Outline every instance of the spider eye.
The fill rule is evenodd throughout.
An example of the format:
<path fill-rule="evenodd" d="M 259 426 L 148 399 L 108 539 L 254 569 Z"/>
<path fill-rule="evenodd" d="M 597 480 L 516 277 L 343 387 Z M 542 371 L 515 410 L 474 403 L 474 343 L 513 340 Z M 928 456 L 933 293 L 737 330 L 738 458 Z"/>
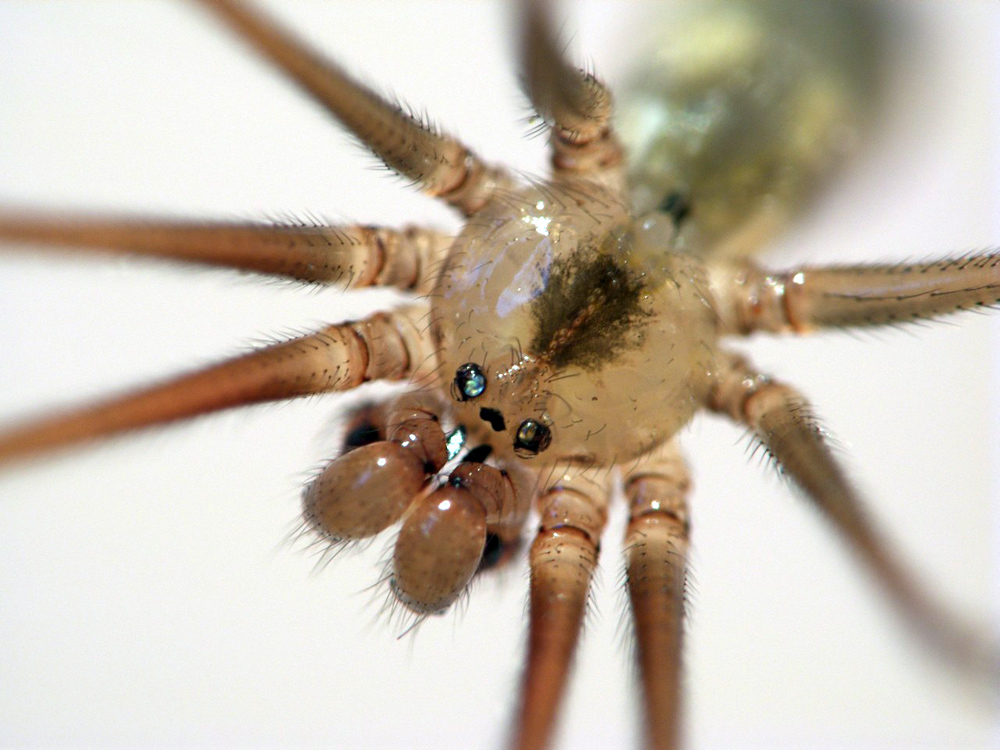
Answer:
<path fill-rule="evenodd" d="M 517 431 L 514 446 L 516 452 L 523 457 L 533 456 L 547 449 L 551 441 L 551 432 L 548 427 L 533 419 L 526 419 L 520 425 Z"/>
<path fill-rule="evenodd" d="M 473 363 L 467 363 L 457 368 L 453 383 L 453 396 L 460 401 L 465 401 L 473 399 L 479 396 L 486 390 L 486 377 L 479 366 Z"/>

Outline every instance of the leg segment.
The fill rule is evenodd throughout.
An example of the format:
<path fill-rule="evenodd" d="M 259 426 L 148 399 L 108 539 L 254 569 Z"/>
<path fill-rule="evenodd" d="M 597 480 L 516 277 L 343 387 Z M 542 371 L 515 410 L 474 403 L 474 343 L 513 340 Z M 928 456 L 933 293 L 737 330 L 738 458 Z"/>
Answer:
<path fill-rule="evenodd" d="M 989 252 L 955 259 L 916 264 L 804 267 L 774 274 L 751 263 L 735 264 L 718 263 L 711 266 L 711 285 L 725 333 L 746 335 L 757 331 L 802 333 L 820 327 L 895 325 L 915 320 L 933 318 L 959 311 L 1000 304 L 1000 252 Z"/>
<path fill-rule="evenodd" d="M 510 178 L 503 170 L 486 165 L 454 138 L 435 132 L 405 112 L 397 105 L 385 100 L 350 77 L 337 65 L 324 59 L 274 22 L 239 0 L 199 0 L 208 8 L 216 13 L 249 44 L 276 65 L 330 112 L 393 170 L 422 186 L 426 194 L 441 198 L 467 215 L 475 213 L 486 201 L 496 188 L 509 186 Z"/>
<path fill-rule="evenodd" d="M 682 646 L 684 621 L 686 566 L 689 530 L 686 496 L 690 486 L 688 470 L 675 442 L 671 441 L 655 451 L 644 464 L 629 473 L 625 479 L 625 491 L 630 513 L 625 545 L 628 588 L 638 650 L 638 657 L 643 689 L 647 746 L 654 750 L 671 750 L 680 746 Z"/>
<path fill-rule="evenodd" d="M 556 175 L 571 176 L 602 177 L 620 181 L 623 151 L 611 127 L 612 97 L 607 88 L 593 76 L 573 67 L 563 58 L 544 3 L 540 0 L 522 0 L 522 65 L 528 93 L 537 112 L 551 127 L 552 164 Z"/>
<path fill-rule="evenodd" d="M 318 332 L 268 347 L 111 400 L 0 432 L 0 464 L 150 426 L 164 424 L 238 406 L 286 399 L 298 396 L 353 389 L 367 380 L 429 377 L 433 348 L 425 326 L 418 321 L 427 314 L 425 306 L 415 306 L 387 314 L 377 314 L 363 321 L 330 326 Z"/>
<path fill-rule="evenodd" d="M 528 652 L 512 746 L 518 750 L 542 750 L 550 745 L 586 607 L 590 584 L 597 561 L 600 535 L 607 520 L 607 507 L 610 491 L 606 472 L 598 478 L 592 473 L 564 467 L 556 471 L 537 503 L 541 525 L 529 554 L 531 572 Z"/>
<path fill-rule="evenodd" d="M 413 226 L 402 231 L 364 226 L 293 226 L 124 219 L 86 219 L 41 215 L 0 213 L 0 241 L 57 247 L 79 251 L 152 257 L 286 277 L 309 282 L 341 284 L 348 288 L 375 286 L 394 286 L 426 293 L 432 289 L 436 273 L 451 243 L 450 236 Z"/>
<path fill-rule="evenodd" d="M 937 651 L 962 669 L 996 682 L 1000 673 L 1000 652 L 994 644 L 985 642 L 978 631 L 960 620 L 929 595 L 895 554 L 867 515 L 859 498 L 830 451 L 805 399 L 794 389 L 774 381 L 754 370 L 741 357 L 733 357 L 726 371 L 721 374 L 709 402 L 709 407 L 750 428 L 789 477 L 800 487 L 842 536 L 918 635 Z"/>

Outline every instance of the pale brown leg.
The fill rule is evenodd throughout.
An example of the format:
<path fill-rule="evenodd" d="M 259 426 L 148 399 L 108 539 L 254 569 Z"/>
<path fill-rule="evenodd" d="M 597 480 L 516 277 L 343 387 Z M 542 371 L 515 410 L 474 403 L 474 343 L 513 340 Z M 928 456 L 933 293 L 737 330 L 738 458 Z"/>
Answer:
<path fill-rule="evenodd" d="M 625 476 L 625 489 L 630 515 L 625 544 L 627 578 L 644 699 L 645 726 L 647 746 L 652 750 L 672 750 L 680 746 L 682 701 L 681 688 L 682 654 L 689 527 L 686 497 L 690 487 L 689 473 L 675 442 L 671 441 L 660 447 L 643 464 Z"/>
<path fill-rule="evenodd" d="M 108 401 L 15 427 L 0 434 L 0 464 L 150 426 L 168 423 L 238 406 L 285 399 L 305 395 L 353 389 L 367 380 L 426 377 L 432 367 L 432 344 L 422 319 L 427 313 L 426 306 L 415 306 L 387 314 L 378 314 L 359 322 L 330 326 L 318 332 L 275 345 Z"/>
<path fill-rule="evenodd" d="M 541 750 L 549 745 L 554 731 L 586 607 L 591 579 L 597 562 L 600 535 L 606 522 L 609 491 L 606 471 L 598 478 L 592 473 L 573 468 L 555 470 L 537 504 L 541 525 L 529 554 L 531 572 L 528 652 L 511 746 L 519 750 Z"/>
<path fill-rule="evenodd" d="M 771 272 L 752 263 L 711 265 L 712 290 L 725 333 L 748 334 L 758 331 L 803 333 L 815 328 L 890 325 L 937 317 L 963 310 L 994 306 L 1000 303 L 1000 252 L 989 252 L 958 258 L 915 264 L 803 267 L 782 272 Z"/>
<path fill-rule="evenodd" d="M 1000 684 L 1000 652 L 995 644 L 986 642 L 979 631 L 958 619 L 930 595 L 895 554 L 869 518 L 856 492 L 833 457 L 804 397 L 791 387 L 776 382 L 757 372 L 741 358 L 734 356 L 720 377 L 709 402 L 710 409 L 724 413 L 752 430 L 785 474 L 799 486 L 840 533 L 919 636 L 954 664 L 995 684 Z"/>
<path fill-rule="evenodd" d="M 147 257 L 261 273 L 312 282 L 341 284 L 347 288 L 391 286 L 429 293 L 452 240 L 448 235 L 412 226 L 401 231 L 367 226 L 301 226 L 173 221 L 151 219 L 89 218 L 27 213 L 0 213 L 0 242 L 55 247 L 66 250 Z"/>
<path fill-rule="evenodd" d="M 198 0 L 202 4 L 216 13 L 248 43 L 282 70 L 349 129 L 394 171 L 421 185 L 425 193 L 440 198 L 469 216 L 479 210 L 498 187 L 508 187 L 512 180 L 502 169 L 485 164 L 468 149 L 452 137 L 435 132 L 405 112 L 397 105 L 385 100 L 353 79 L 337 65 L 325 59 L 247 3 L 239 0 Z"/>
<path fill-rule="evenodd" d="M 538 114 L 549 124 L 551 131 L 552 164 L 556 176 L 579 176 L 606 181 L 617 187 L 621 185 L 621 171 L 624 154 L 611 125 L 613 108 L 611 92 L 593 76 L 571 66 L 562 55 L 543 0 L 522 0 L 522 65 L 529 96 Z"/>

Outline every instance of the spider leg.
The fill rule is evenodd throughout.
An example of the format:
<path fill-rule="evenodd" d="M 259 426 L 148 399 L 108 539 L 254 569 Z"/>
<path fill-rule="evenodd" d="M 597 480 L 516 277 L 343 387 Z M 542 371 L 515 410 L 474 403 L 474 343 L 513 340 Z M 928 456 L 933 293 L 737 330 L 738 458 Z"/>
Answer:
<path fill-rule="evenodd" d="M 0 434 L 0 464 L 150 426 L 164 424 L 238 406 L 286 399 L 298 396 L 348 390 L 374 379 L 429 378 L 433 349 L 426 326 L 419 322 L 427 313 L 426 305 L 416 305 L 390 313 L 380 313 L 358 322 L 329 326 L 315 333 L 270 346 L 104 402 L 10 428 Z"/>
<path fill-rule="evenodd" d="M 403 110 L 400 106 L 381 97 L 355 80 L 336 64 L 325 59 L 247 3 L 236 0 L 198 0 L 218 15 L 244 40 L 278 67 L 331 113 L 387 165 L 401 175 L 421 185 L 425 193 L 440 198 L 467 215 L 471 215 L 481 208 L 496 189 L 509 186 L 512 180 L 504 170 L 484 163 L 456 139 L 436 132 Z"/>
<path fill-rule="evenodd" d="M 521 62 L 527 92 L 536 111 L 549 126 L 554 176 L 579 176 L 611 182 L 616 187 L 622 188 L 623 150 L 612 128 L 611 120 L 613 109 L 611 92 L 592 75 L 575 68 L 565 60 L 551 24 L 544 0 L 521 0 Z"/>
<path fill-rule="evenodd" d="M 674 440 L 655 450 L 642 465 L 629 472 L 625 478 L 625 492 L 630 514 L 625 543 L 627 582 L 635 630 L 644 699 L 647 746 L 656 750 L 675 748 L 680 745 L 682 651 L 689 524 L 686 497 L 690 487 L 689 472 Z"/>
<path fill-rule="evenodd" d="M 585 612 L 593 573 L 597 563 L 600 535 L 606 523 L 611 482 L 607 472 L 600 474 L 574 467 L 561 467 L 553 470 L 537 503 L 541 524 L 529 553 L 531 576 L 530 590 L 528 650 L 511 747 L 521 750 L 541 750 L 550 744 Z"/>
<path fill-rule="evenodd" d="M 312 282 L 341 284 L 346 288 L 389 286 L 429 292 L 452 240 L 448 235 L 412 226 L 401 231 L 367 226 L 310 226 L 108 218 L 87 218 L 56 215 L 0 213 L 0 241 L 88 252 L 140 256 L 261 273 Z"/>
<path fill-rule="evenodd" d="M 818 327 L 836 327 L 893 325 L 921 319 L 934 318 L 962 310 L 993 306 L 1000 302 L 1000 252 L 994 251 L 923 263 L 814 267 L 805 266 L 782 272 L 770 272 L 751 262 L 736 264 L 715 263 L 710 266 L 712 291 L 725 333 L 746 335 L 757 331 L 802 333 Z"/>
<path fill-rule="evenodd" d="M 818 426 L 808 403 L 799 392 L 756 371 L 741 357 L 733 356 L 721 373 L 709 398 L 709 407 L 750 428 L 787 476 L 805 493 L 822 514 L 834 527 L 873 576 L 918 636 L 952 663 L 971 674 L 982 676 L 1000 686 L 1000 650 L 977 630 L 957 618 L 929 594 L 895 553 L 868 516 L 858 495 L 826 444 L 823 430 Z"/>

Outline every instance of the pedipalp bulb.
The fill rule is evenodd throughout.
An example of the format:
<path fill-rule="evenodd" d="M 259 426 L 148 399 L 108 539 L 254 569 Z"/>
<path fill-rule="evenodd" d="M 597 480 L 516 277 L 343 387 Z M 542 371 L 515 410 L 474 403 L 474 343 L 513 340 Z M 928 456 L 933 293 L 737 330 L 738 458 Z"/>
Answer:
<path fill-rule="evenodd" d="M 303 495 L 303 515 L 306 521 L 324 536 L 334 540 L 362 539 L 374 536 L 398 520 L 427 481 L 424 463 L 415 452 L 394 442 L 380 441 L 354 449 L 330 462 L 316 479 L 308 485 Z"/>
<path fill-rule="evenodd" d="M 485 547 L 487 535 L 485 509 L 469 490 L 452 484 L 447 484 L 417 501 L 404 519 L 395 547 L 392 564 L 391 587 L 400 602 L 417 614 L 431 614 L 443 611 L 454 602 L 465 589 L 477 570 Z"/>

